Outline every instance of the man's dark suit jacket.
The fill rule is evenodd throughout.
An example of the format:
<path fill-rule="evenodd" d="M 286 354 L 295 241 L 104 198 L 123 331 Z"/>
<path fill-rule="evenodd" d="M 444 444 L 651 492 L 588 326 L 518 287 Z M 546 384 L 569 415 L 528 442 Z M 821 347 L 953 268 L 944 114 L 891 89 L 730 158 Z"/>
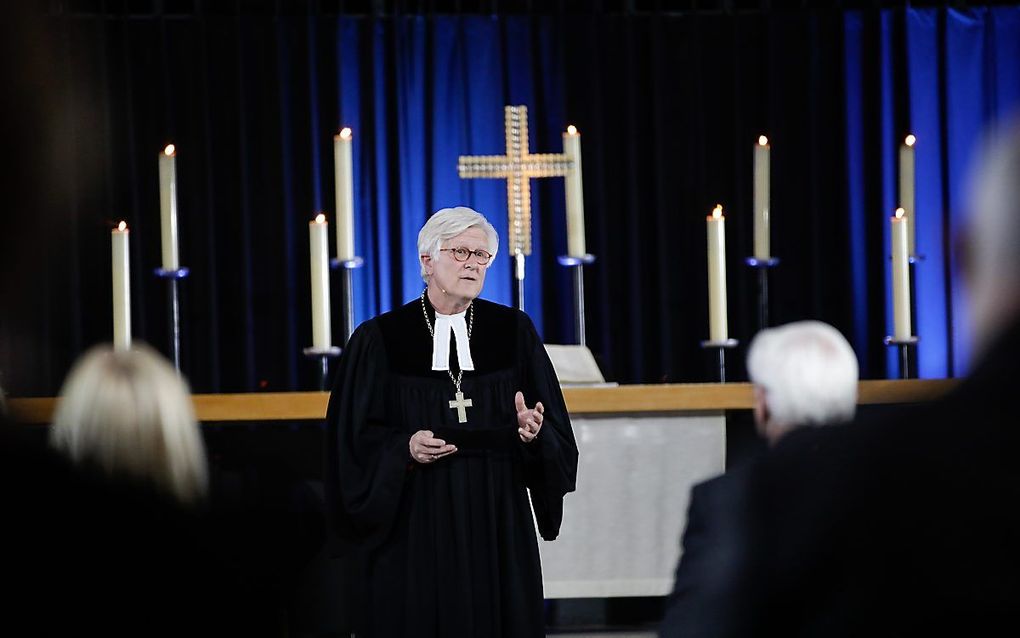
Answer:
<path fill-rule="evenodd" d="M 1016 635 L 1020 620 L 1020 461 L 1020 419 L 1016 416 L 1020 391 L 1020 327 L 1019 323 L 1006 332 L 955 391 L 942 400 L 904 409 L 891 419 L 790 435 L 765 457 L 750 475 L 747 569 L 738 570 L 740 619 L 737 628 L 713 635 L 842 636 Z"/>
<path fill-rule="evenodd" d="M 745 599 L 736 588 L 741 584 L 741 572 L 747 560 L 747 522 L 746 517 L 748 486 L 747 482 L 749 466 L 745 465 L 692 487 L 686 527 L 681 542 L 682 552 L 676 570 L 674 588 L 666 603 L 665 617 L 660 627 L 660 636 L 680 638 L 717 635 L 728 631 L 734 606 Z"/>

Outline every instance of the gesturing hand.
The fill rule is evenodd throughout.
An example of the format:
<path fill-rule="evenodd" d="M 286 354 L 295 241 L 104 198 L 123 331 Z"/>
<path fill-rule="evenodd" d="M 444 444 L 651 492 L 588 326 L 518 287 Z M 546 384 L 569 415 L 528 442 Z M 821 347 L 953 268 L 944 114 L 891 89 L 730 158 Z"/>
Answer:
<path fill-rule="evenodd" d="M 528 443 L 535 439 L 540 431 L 543 421 L 544 408 L 541 402 L 536 403 L 535 408 L 529 409 L 527 406 L 522 392 L 518 391 L 515 396 L 515 403 L 516 407 L 520 438 L 523 442 Z"/>
<path fill-rule="evenodd" d="M 457 448 L 455 446 L 435 437 L 432 431 L 424 430 L 419 430 L 409 439 L 409 449 L 411 456 L 416 462 L 424 464 L 432 463 L 441 458 L 456 452 Z"/>

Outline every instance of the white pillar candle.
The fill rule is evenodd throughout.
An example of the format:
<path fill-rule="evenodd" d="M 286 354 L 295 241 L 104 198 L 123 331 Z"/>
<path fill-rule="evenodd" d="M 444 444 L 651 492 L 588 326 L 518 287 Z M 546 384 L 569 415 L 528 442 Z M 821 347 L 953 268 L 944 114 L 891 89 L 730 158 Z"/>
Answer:
<path fill-rule="evenodd" d="M 130 265 L 129 256 L 129 230 L 125 222 L 121 221 L 116 229 L 112 229 L 112 288 L 113 310 L 113 341 L 115 350 L 121 351 L 130 349 L 131 341 Z"/>
<path fill-rule="evenodd" d="M 754 240 L 753 253 L 755 258 L 759 260 L 766 260 L 771 257 L 770 250 L 770 146 L 767 137 L 763 135 L 758 138 L 758 143 L 754 148 L 754 164 L 753 220 Z"/>
<path fill-rule="evenodd" d="M 709 298 L 709 340 L 715 342 L 721 342 L 728 340 L 726 273 L 725 219 L 721 205 L 717 205 L 707 219 L 708 276 Z"/>
<path fill-rule="evenodd" d="M 565 178 L 567 237 L 567 251 L 569 256 L 580 257 L 586 254 L 584 221 L 583 188 L 580 135 L 575 126 L 569 125 L 563 136 L 564 153 L 572 160 L 572 167 Z"/>
<path fill-rule="evenodd" d="M 901 341 L 908 340 L 911 336 L 910 278 L 909 280 L 908 241 L 907 237 L 909 225 L 908 219 L 903 208 L 898 208 L 894 216 L 890 218 L 891 230 L 892 267 L 891 273 L 893 297 L 894 339 Z"/>
<path fill-rule="evenodd" d="M 913 256 L 917 254 L 916 247 L 916 224 L 917 220 L 915 206 L 915 149 L 916 137 L 912 134 L 906 136 L 904 143 L 900 145 L 899 154 L 899 205 L 904 211 L 904 219 L 907 225 L 908 256 Z"/>
<path fill-rule="evenodd" d="M 352 153 L 352 130 L 346 126 L 334 138 L 335 184 L 337 235 L 337 258 L 342 261 L 349 260 L 355 256 L 354 245 Z"/>
<path fill-rule="evenodd" d="M 179 269 L 177 218 L 177 193 L 176 164 L 175 160 L 176 152 L 174 144 L 168 144 L 158 157 L 160 200 L 162 253 L 162 268 L 169 271 Z"/>
<path fill-rule="evenodd" d="M 313 348 L 317 350 L 325 350 L 331 347 L 331 322 L 328 253 L 328 224 L 323 214 L 318 214 L 314 220 L 309 223 L 312 328 L 313 336 Z"/>

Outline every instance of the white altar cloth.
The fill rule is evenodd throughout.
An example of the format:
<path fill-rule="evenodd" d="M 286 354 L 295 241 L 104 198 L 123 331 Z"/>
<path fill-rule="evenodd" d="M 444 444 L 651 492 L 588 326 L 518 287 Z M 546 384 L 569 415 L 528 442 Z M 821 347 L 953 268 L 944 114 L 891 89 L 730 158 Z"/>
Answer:
<path fill-rule="evenodd" d="M 723 472 L 725 461 L 725 418 L 723 412 L 692 412 L 679 414 L 652 414 L 645 416 L 612 415 L 591 417 L 571 417 L 579 451 L 577 491 L 566 496 L 561 533 L 555 542 L 539 542 L 546 598 L 657 596 L 670 594 L 688 507 L 691 486 Z"/>

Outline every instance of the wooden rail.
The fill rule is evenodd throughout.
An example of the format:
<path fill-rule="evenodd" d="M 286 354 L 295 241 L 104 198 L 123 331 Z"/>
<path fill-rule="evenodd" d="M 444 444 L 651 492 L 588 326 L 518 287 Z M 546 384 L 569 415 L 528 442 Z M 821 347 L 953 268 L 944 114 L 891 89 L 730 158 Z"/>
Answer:
<path fill-rule="evenodd" d="M 752 405 L 751 385 L 747 383 L 681 384 L 635 385 L 593 388 L 565 388 L 563 392 L 569 411 L 575 415 L 622 413 L 644 413 L 749 409 Z M 294 420 L 314 420 L 324 418 L 329 393 L 321 392 L 294 392 L 286 393 L 193 394 L 197 417 L 202 422 Z M 930 400 L 950 390 L 958 381 L 950 380 L 861 381 L 859 385 L 859 404 L 907 403 Z M 13 398 L 8 401 L 13 417 L 23 423 L 46 424 L 51 420 L 56 400 L 52 397 L 42 398 Z"/>

